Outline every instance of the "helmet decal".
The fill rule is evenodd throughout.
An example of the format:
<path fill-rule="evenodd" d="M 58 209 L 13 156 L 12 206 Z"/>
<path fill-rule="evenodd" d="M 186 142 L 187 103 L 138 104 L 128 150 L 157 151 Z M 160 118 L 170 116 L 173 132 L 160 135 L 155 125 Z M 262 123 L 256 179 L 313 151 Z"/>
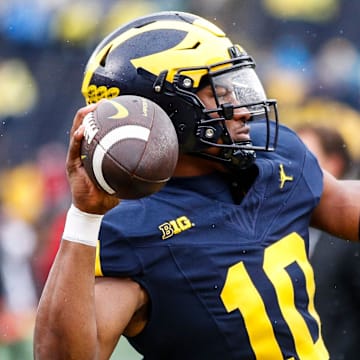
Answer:
<path fill-rule="evenodd" d="M 168 68 L 168 64 L 177 64 L 176 68 L 172 69 L 168 73 L 166 80 L 171 82 L 176 72 L 179 68 L 208 65 L 229 59 L 228 49 L 232 44 L 222 31 L 214 25 L 204 19 L 201 21 L 197 21 L 196 32 L 192 31 L 194 26 L 185 22 L 173 21 L 162 21 L 161 23 L 155 22 L 143 27 L 132 29 L 120 35 L 101 49 L 98 53 L 94 53 L 93 58 L 90 58 L 83 83 L 82 90 L 83 94 L 86 94 L 90 85 L 92 75 L 101 63 L 105 56 L 113 56 L 112 52 L 122 47 L 121 56 L 125 57 L 128 53 L 128 59 L 123 59 L 130 61 L 136 68 L 140 67 L 152 73 L 157 75 L 163 70 Z M 192 73 L 195 88 L 197 87 L 201 78 L 206 72 L 200 71 L 196 74 Z M 160 39 L 157 43 L 152 42 L 154 38 Z M 214 51 L 214 48 L 222 49 L 222 52 Z M 130 48 L 133 51 L 127 51 L 127 43 Z M 149 46 L 144 48 L 144 44 L 149 44 Z M 167 42 L 161 41 L 166 38 Z"/>

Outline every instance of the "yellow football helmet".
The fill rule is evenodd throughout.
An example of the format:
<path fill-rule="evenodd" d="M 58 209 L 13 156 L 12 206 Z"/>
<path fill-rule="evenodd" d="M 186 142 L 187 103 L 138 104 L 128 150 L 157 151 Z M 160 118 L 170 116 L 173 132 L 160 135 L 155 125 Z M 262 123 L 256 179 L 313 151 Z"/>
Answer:
<path fill-rule="evenodd" d="M 188 13 L 171 11 L 155 13 L 134 20 L 118 28 L 104 39 L 95 49 L 86 66 L 82 87 L 82 92 L 88 104 L 96 102 L 103 98 L 109 98 L 127 94 L 132 94 L 148 98 L 160 105 L 167 112 L 173 123 L 178 135 L 180 151 L 206 157 L 211 157 L 202 150 L 212 146 L 219 146 L 222 150 L 219 154 L 210 158 L 241 167 L 246 167 L 254 161 L 256 149 L 270 151 L 275 148 L 277 136 L 277 121 L 276 101 L 267 99 L 261 83 L 254 70 L 255 64 L 252 58 L 238 45 L 234 45 L 220 28 L 201 17 Z M 226 120 L 232 119 L 234 108 L 247 107 L 252 115 L 252 119 L 259 118 L 265 120 L 264 129 L 270 130 L 269 122 L 272 115 L 275 123 L 275 135 L 265 135 L 265 144 L 254 146 L 250 141 L 233 142 L 226 128 Z M 215 109 L 207 109 L 195 93 L 205 85 L 211 85 L 217 105 Z M 216 95 L 216 86 L 230 86 L 237 99 L 236 105 L 223 102 Z M 221 144 L 217 143 L 222 138 Z"/>

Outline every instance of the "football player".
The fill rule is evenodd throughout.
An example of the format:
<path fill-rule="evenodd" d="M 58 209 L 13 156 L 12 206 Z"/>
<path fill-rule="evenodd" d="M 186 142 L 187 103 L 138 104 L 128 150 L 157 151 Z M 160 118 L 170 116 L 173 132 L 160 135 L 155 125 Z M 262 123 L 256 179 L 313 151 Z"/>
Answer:
<path fill-rule="evenodd" d="M 202 18 L 188 13 L 161 12 L 136 19 L 118 29 L 102 41 L 91 56 L 86 68 L 82 90 L 88 105 L 77 112 L 71 129 L 67 168 L 73 202 L 68 213 L 61 245 L 40 301 L 35 330 L 35 358 L 39 360 L 53 359 L 109 359 L 121 335 L 126 336 L 135 349 L 147 360 L 169 359 L 173 360 L 250 359 L 272 360 L 293 359 L 329 359 L 322 337 L 320 320 L 314 306 L 314 279 L 308 256 L 309 224 L 353 242 L 359 240 L 360 183 L 355 181 L 339 181 L 319 168 L 317 161 L 294 132 L 278 123 L 276 101 L 267 98 L 255 71 L 255 61 L 238 45 L 233 44 L 218 27 Z M 145 198 L 120 202 L 96 188 L 86 175 L 79 154 L 84 130 L 81 124 L 85 115 L 94 109 L 99 99 L 133 93 L 154 100 L 168 113 L 177 131 L 181 155 L 173 177 L 161 191 Z"/>

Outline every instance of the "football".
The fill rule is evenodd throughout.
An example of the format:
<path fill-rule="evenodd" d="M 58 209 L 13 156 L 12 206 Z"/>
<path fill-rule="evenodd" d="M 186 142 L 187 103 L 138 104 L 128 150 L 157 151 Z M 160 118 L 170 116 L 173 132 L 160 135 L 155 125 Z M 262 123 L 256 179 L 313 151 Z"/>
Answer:
<path fill-rule="evenodd" d="M 81 149 L 81 158 L 85 169 L 89 176 L 95 184 L 107 193 L 123 199 L 136 199 L 144 197 L 159 191 L 171 177 L 177 164 L 179 148 L 175 129 L 169 117 L 161 107 L 149 99 L 133 95 L 123 95 L 112 99 L 107 99 L 100 102 L 95 110 L 85 116 L 83 122 L 85 129 Z"/>

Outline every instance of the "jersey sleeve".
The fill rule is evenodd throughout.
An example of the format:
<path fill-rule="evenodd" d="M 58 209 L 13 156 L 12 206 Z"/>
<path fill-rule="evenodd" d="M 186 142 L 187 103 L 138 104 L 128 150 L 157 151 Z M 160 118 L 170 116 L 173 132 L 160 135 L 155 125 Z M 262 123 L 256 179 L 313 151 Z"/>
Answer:
<path fill-rule="evenodd" d="M 95 270 L 95 276 L 113 276 L 122 277 L 138 275 L 142 272 L 142 266 L 134 247 L 130 239 L 125 233 L 123 224 L 128 224 L 136 219 L 136 214 L 125 205 L 120 204 L 119 206 L 105 215 L 102 222 L 99 234 L 99 239 L 97 247 Z"/>

